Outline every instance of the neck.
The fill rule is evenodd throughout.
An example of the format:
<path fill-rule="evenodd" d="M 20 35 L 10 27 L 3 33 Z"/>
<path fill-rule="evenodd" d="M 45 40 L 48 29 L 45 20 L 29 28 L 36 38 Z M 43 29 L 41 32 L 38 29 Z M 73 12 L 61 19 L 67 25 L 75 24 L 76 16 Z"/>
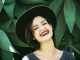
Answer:
<path fill-rule="evenodd" d="M 51 53 L 49 52 L 53 53 L 57 50 L 56 49 L 55 47 L 52 39 L 48 40 L 44 42 L 43 41 L 40 45 L 40 51 L 44 53 Z"/>

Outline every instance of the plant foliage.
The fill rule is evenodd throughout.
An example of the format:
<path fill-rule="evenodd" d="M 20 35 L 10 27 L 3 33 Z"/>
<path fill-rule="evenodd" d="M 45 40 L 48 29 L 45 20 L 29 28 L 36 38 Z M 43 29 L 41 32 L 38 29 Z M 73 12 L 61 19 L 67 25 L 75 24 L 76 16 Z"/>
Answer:
<path fill-rule="evenodd" d="M 40 5 L 44 5 L 49 7 L 55 12 L 57 19 L 57 25 L 55 33 L 55 39 L 56 37 L 55 42 L 56 46 L 58 49 L 70 51 L 70 52 L 74 53 L 74 55 L 76 59 L 76 60 L 80 60 L 80 46 L 79 48 L 80 44 L 80 0 L 0 0 L 0 60 L 14 60 L 12 59 L 17 60 L 15 59 L 19 60 L 25 53 L 25 52 L 27 53 L 32 51 L 34 50 L 30 48 L 29 47 L 28 45 L 19 40 L 19 39 L 16 35 L 15 30 L 15 26 L 18 19 L 25 11 L 31 7 Z M 28 50 L 30 49 L 30 51 Z"/>

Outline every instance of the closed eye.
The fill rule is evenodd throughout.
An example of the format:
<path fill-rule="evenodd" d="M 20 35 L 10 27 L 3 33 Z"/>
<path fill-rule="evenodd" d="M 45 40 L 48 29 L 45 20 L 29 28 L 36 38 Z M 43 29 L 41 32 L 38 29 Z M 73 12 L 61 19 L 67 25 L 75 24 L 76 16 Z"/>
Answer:
<path fill-rule="evenodd" d="M 40 27 L 34 27 L 33 30 L 36 30 Z"/>
<path fill-rule="evenodd" d="M 42 22 L 42 25 L 46 25 L 47 23 L 48 22 L 44 22 L 43 24 Z"/>

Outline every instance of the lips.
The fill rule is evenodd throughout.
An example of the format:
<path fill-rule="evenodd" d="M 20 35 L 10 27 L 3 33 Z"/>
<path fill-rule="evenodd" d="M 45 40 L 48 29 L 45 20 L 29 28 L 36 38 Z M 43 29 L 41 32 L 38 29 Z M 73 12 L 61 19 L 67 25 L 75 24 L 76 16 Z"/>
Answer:
<path fill-rule="evenodd" d="M 45 30 L 41 32 L 40 35 L 40 36 L 44 36 L 48 34 L 49 32 L 49 30 Z"/>

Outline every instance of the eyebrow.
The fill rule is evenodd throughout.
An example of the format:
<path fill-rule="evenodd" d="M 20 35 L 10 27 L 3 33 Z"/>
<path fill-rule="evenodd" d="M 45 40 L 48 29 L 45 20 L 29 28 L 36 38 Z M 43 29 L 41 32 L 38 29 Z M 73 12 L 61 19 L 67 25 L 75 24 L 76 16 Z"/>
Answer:
<path fill-rule="evenodd" d="M 32 28 L 35 27 L 39 26 L 38 25 L 34 25 L 33 27 L 32 25 Z"/>
<path fill-rule="evenodd" d="M 42 21 L 40 22 L 42 23 L 46 21 L 44 20 Z"/>
<path fill-rule="evenodd" d="M 39 25 L 35 25 L 33 26 L 32 27 L 32 28 L 37 26 Z M 44 20 L 39 23 L 42 23 L 46 20 Z"/>

